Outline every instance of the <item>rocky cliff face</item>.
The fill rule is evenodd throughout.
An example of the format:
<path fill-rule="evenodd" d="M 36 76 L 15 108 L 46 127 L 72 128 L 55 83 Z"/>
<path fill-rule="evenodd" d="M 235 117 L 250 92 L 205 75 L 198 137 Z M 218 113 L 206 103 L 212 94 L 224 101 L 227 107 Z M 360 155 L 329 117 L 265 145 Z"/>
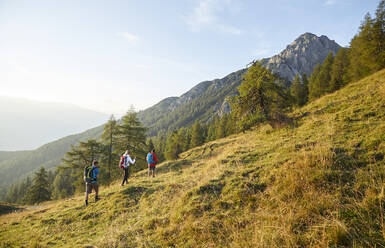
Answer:
<path fill-rule="evenodd" d="M 173 97 L 167 98 L 152 107 L 140 112 L 138 116 L 143 125 L 149 128 L 149 136 L 155 135 L 160 131 L 174 130 L 176 128 L 192 125 L 195 120 L 208 121 L 216 114 L 220 116 L 230 112 L 230 106 L 227 97 L 237 94 L 237 88 L 241 83 L 243 75 L 247 70 L 242 69 L 228 75 L 221 79 L 217 79 L 210 81 L 205 81 L 200 83 L 184 94 L 179 97 Z M 310 75 L 317 64 L 322 63 L 330 52 L 336 54 L 340 46 L 335 42 L 324 36 L 319 37 L 310 33 L 305 33 L 290 44 L 280 53 L 270 58 L 262 59 L 262 64 L 283 78 L 289 81 L 293 80 L 296 74 L 305 74 Z"/>
<path fill-rule="evenodd" d="M 280 53 L 270 58 L 263 59 L 262 64 L 280 76 L 291 81 L 293 80 L 296 74 L 306 74 L 309 76 L 312 72 L 314 68 L 318 63 L 322 63 L 330 52 L 331 52 L 335 55 L 338 51 L 340 47 L 336 42 L 323 35 L 319 37 L 310 33 L 305 33 L 299 37 L 293 42 L 286 47 L 287 48 Z"/>

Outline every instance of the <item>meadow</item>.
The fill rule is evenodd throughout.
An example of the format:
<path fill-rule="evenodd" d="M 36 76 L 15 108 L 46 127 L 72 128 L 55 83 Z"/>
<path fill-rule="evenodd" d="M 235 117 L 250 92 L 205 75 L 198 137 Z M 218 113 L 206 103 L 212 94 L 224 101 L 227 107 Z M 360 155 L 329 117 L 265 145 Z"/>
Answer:
<path fill-rule="evenodd" d="M 289 114 L 294 121 L 292 125 L 275 130 L 267 124 L 256 126 L 252 130 L 208 143 L 180 154 L 179 160 L 162 162 L 158 167 L 156 178 L 148 178 L 146 170 L 131 175 L 128 186 L 121 186 L 119 181 L 101 189 L 101 200 L 94 204 L 92 195 L 88 208 L 84 206 L 83 193 L 66 200 L 45 202 L 36 208 L 0 215 L 0 247 L 7 247 L 385 247 L 384 200 L 385 164 L 385 69 L 358 82 L 351 83 L 342 89 L 318 99 L 301 108 L 295 109 Z"/>

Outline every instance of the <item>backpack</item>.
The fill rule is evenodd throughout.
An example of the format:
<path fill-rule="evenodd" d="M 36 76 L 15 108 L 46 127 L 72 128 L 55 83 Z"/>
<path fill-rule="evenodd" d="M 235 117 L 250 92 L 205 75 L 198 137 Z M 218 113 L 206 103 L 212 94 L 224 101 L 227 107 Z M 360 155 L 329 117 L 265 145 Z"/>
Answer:
<path fill-rule="evenodd" d="M 92 178 L 93 178 L 93 174 L 94 168 L 93 169 L 92 165 L 88 165 L 84 167 L 84 178 L 85 182 L 91 182 Z"/>
<path fill-rule="evenodd" d="M 148 153 L 147 156 L 147 160 L 148 164 L 154 164 L 157 162 L 154 161 L 154 157 L 152 153 Z"/>
<path fill-rule="evenodd" d="M 119 163 L 119 167 L 123 169 L 125 166 L 126 157 L 123 155 L 122 155 Z"/>

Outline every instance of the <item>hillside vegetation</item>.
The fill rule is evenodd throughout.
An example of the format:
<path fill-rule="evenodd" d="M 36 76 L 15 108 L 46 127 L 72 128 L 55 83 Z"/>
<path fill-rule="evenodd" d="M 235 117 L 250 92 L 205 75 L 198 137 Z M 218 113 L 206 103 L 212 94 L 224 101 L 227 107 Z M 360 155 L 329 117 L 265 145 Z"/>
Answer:
<path fill-rule="evenodd" d="M 33 174 L 31 173 L 42 166 L 47 169 L 57 167 L 60 163 L 62 158 L 66 152 L 70 150 L 71 145 L 76 144 L 81 141 L 85 141 L 94 138 L 99 138 L 101 133 L 103 130 L 103 126 L 98 126 L 79 134 L 71 135 L 49 143 L 35 150 L 11 152 L 0 152 L 0 187 L 5 189 L 17 181 Z"/>
<path fill-rule="evenodd" d="M 147 136 L 152 137 L 161 157 L 164 152 L 165 144 L 162 144 L 172 132 L 181 128 L 190 128 L 197 120 L 206 125 L 213 121 L 218 115 L 222 116 L 230 111 L 230 97 L 238 94 L 238 88 L 247 69 L 240 69 L 220 79 L 201 82 L 179 97 L 170 97 L 163 100 L 148 109 L 138 112 L 138 118 L 144 127 L 148 128 Z M 0 152 L 0 200 L 12 201 L 21 203 L 16 197 L 12 197 L 14 192 L 23 190 L 14 190 L 20 187 L 26 177 L 30 176 L 42 166 L 47 169 L 57 168 L 66 152 L 70 152 L 70 145 L 78 146 L 79 142 L 94 139 L 99 140 L 103 132 L 103 125 L 78 134 L 69 136 L 47 144 L 35 150 L 15 152 Z M 299 74 L 310 73 L 317 63 L 322 63 L 329 52 L 336 53 L 338 45 L 324 36 L 318 37 L 309 33 L 304 33 L 278 55 L 264 61 L 264 64 L 286 80 L 292 78 L 292 71 L 288 74 L 287 68 L 291 68 Z M 294 60 L 306 61 L 302 65 L 295 64 Z M 28 111 L 35 114 L 35 111 Z"/>
<path fill-rule="evenodd" d="M 147 179 L 145 170 L 131 176 L 128 187 L 117 184 L 101 189 L 101 200 L 85 208 L 82 195 L 62 201 L 42 203 L 41 208 L 0 216 L 0 243 L 1 247 L 385 247 L 384 203 L 385 170 L 385 69 L 358 82 L 352 83 L 340 90 L 316 100 L 291 114 L 296 121 L 293 126 L 275 130 L 267 125 L 257 127 L 250 131 L 211 142 L 183 153 L 178 160 L 162 163 L 158 168 L 158 177 Z"/>

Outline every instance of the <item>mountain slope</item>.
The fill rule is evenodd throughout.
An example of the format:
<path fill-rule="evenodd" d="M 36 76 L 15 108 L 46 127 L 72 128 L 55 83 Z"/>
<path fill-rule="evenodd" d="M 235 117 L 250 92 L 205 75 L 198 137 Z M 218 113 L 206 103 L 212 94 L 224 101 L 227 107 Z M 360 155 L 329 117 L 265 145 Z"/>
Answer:
<path fill-rule="evenodd" d="M 138 117 L 145 127 L 149 128 L 148 134 L 150 137 L 156 135 L 162 131 L 171 131 L 181 127 L 186 127 L 190 126 L 197 120 L 207 122 L 217 114 L 222 114 L 229 111 L 229 105 L 226 98 L 237 93 L 237 88 L 241 83 L 243 75 L 247 69 L 242 69 L 228 75 L 224 78 L 201 82 L 183 95 L 179 97 L 168 97 L 152 107 L 138 113 Z M 85 140 L 91 138 L 99 138 L 104 128 L 100 127 L 98 129 L 92 130 L 66 138 L 62 141 L 52 142 L 44 146 L 46 148 L 26 152 L 22 156 L 16 155 L 10 159 L 2 160 L 1 157 L 6 155 L 0 153 L 0 187 L 5 187 L 16 181 L 41 166 L 48 168 L 58 165 L 65 152 L 69 150 L 71 144 L 77 144 L 79 140 Z M 279 74 L 281 71 L 281 76 L 285 77 L 284 63 L 300 73 L 308 73 L 309 68 L 312 69 L 316 62 L 321 63 L 326 57 L 329 52 L 335 52 L 339 46 L 333 41 L 331 41 L 325 36 L 318 37 L 312 34 L 307 33 L 302 35 L 298 38 L 277 56 L 267 59 L 269 67 Z M 312 63 L 306 67 L 305 62 Z M 28 161 L 26 166 L 24 161 Z M 302 64 L 297 61 L 302 61 Z"/>
<path fill-rule="evenodd" d="M 101 201 L 92 204 L 87 208 L 83 207 L 83 195 L 63 201 L 45 203 L 40 209 L 0 216 L 0 244 L 4 246 L 99 247 L 381 247 L 385 246 L 383 209 L 385 202 L 384 196 L 385 112 L 385 69 L 359 82 L 353 83 L 334 93 L 323 97 L 292 113 L 292 117 L 296 119 L 296 124 L 292 127 L 274 130 L 267 125 L 258 127 L 251 131 L 212 142 L 181 154 L 181 159 L 161 164 L 158 169 L 158 176 L 153 179 L 147 178 L 145 170 L 133 175 L 128 186 L 122 187 L 117 183 L 110 187 L 101 189 Z"/>
<path fill-rule="evenodd" d="M 310 33 L 305 33 L 299 37 L 285 48 L 281 53 L 270 58 L 263 59 L 262 64 L 273 72 L 284 78 L 292 81 L 297 74 L 301 75 L 304 74 L 310 75 L 317 64 L 322 63 L 330 52 L 335 55 L 338 51 L 340 47 L 334 40 L 330 40 L 328 37 L 323 35 L 319 37 Z"/>
<path fill-rule="evenodd" d="M 87 141 L 88 139 L 99 138 L 103 130 L 103 125 L 89 130 L 80 134 L 72 135 L 47 144 L 35 150 L 29 151 L 7 152 L 0 152 L 0 158 L 4 159 L 0 161 L 0 188 L 5 189 L 13 183 L 20 179 L 32 174 L 33 171 L 42 166 L 48 169 L 59 165 L 66 152 L 70 150 L 71 145 L 79 143 L 81 141 Z"/>
<path fill-rule="evenodd" d="M 91 127 L 100 125 L 108 119 L 108 115 L 85 109 L 74 105 L 61 103 L 52 103 L 42 102 L 19 98 L 15 98 L 0 96 L 0 114 L 1 118 L 0 127 L 0 150 L 26 150 L 35 149 L 40 146 L 49 142 L 68 135 L 81 132 Z"/>
<path fill-rule="evenodd" d="M 145 110 L 138 113 L 138 118 L 143 124 L 145 126 L 149 128 L 148 135 L 151 136 L 157 135 L 158 132 L 162 131 L 174 130 L 183 126 L 191 126 L 197 119 L 205 122 L 211 119 L 218 111 L 227 97 L 236 93 L 237 92 L 237 88 L 241 83 L 242 77 L 246 69 L 241 69 L 243 70 L 236 71 L 221 79 L 217 79 L 212 81 L 206 81 L 199 84 L 186 93 L 179 97 L 168 98 L 153 106 Z"/>
<path fill-rule="evenodd" d="M 193 124 L 196 119 L 205 122 L 211 118 L 216 114 L 222 114 L 225 109 L 230 110 L 226 105 L 226 98 L 237 93 L 237 87 L 241 84 L 242 76 L 247 70 L 243 69 L 232 73 L 221 79 L 217 79 L 210 81 L 205 81 L 192 88 L 191 90 L 179 97 L 168 98 L 153 106 L 143 111 L 139 112 L 138 116 L 140 120 L 145 126 L 149 128 L 149 135 L 154 136 L 161 130 L 165 131 L 172 130 L 185 126 L 189 126 Z M 294 78 L 296 74 L 305 74 L 310 75 L 317 64 L 323 62 L 329 53 L 336 54 L 340 46 L 335 42 L 324 36 L 319 37 L 310 33 L 305 33 L 297 38 L 294 42 L 289 45 L 280 53 L 270 58 L 263 59 L 262 64 L 286 80 L 290 81 Z"/>

